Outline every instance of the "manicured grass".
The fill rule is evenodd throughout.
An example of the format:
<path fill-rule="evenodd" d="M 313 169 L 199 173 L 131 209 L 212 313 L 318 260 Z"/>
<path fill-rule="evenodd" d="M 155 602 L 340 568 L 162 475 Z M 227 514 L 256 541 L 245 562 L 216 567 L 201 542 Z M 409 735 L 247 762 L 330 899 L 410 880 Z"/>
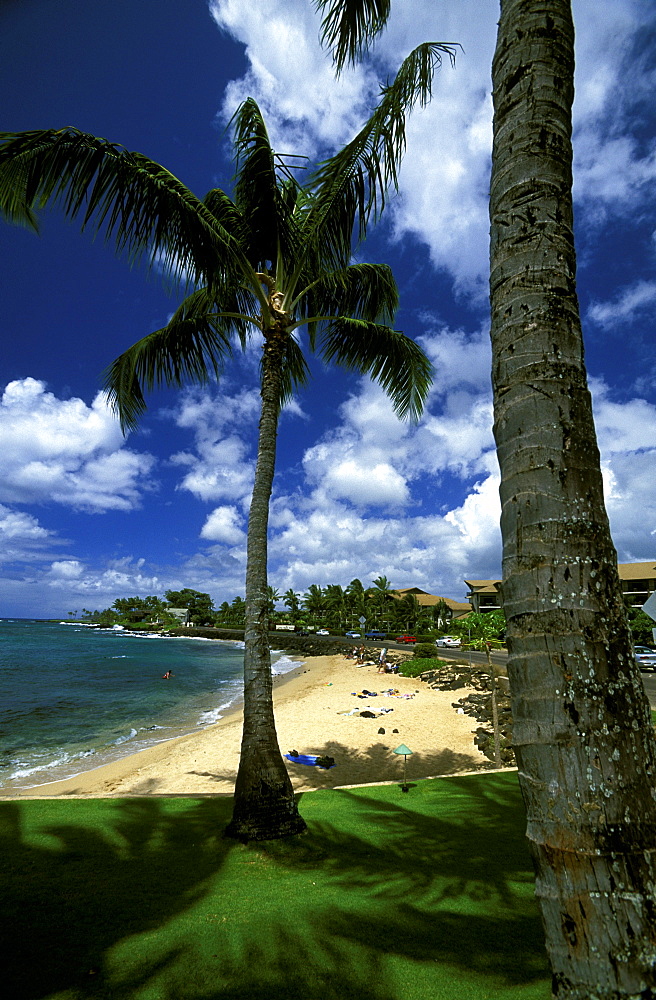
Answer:
<path fill-rule="evenodd" d="M 229 799 L 55 800 L 0 804 L 4 846 L 0 892 L 4 946 L 3 989 L 14 1000 L 101 998 L 105 1000 L 410 1000 L 548 1000 L 550 983 L 533 889 L 533 875 L 523 835 L 523 810 L 514 772 L 418 782 L 404 795 L 398 785 L 350 790 L 324 790 L 302 795 L 301 809 L 310 827 L 308 835 L 288 841 L 244 846 L 220 838 L 230 812 Z"/>

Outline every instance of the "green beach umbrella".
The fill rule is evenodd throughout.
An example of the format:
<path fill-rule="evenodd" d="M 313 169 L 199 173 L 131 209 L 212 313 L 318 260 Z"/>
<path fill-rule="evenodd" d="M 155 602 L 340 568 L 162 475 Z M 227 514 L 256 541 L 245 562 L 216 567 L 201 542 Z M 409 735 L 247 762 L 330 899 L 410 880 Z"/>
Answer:
<path fill-rule="evenodd" d="M 407 792 L 408 788 L 406 780 L 406 772 L 407 756 L 413 753 L 404 743 L 399 746 L 393 752 L 396 754 L 404 756 L 404 776 L 402 788 L 402 792 Z"/>

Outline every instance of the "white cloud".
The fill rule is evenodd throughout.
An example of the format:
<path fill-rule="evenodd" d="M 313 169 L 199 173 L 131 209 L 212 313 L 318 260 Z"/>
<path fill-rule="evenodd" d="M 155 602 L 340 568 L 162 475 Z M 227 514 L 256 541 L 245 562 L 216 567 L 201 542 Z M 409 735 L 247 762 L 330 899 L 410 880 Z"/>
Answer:
<path fill-rule="evenodd" d="M 202 539 L 218 542 L 229 545 L 243 545 L 245 541 L 245 533 L 242 527 L 243 518 L 236 508 L 231 506 L 221 506 L 214 509 L 207 518 L 200 534 Z"/>
<path fill-rule="evenodd" d="M 362 67 L 345 74 L 336 82 L 329 56 L 321 50 L 318 42 L 319 20 L 308 0 L 268 0 L 265 6 L 244 3 L 240 0 L 211 0 L 210 9 L 218 26 L 240 42 L 244 42 L 250 67 L 245 77 L 230 83 L 226 89 L 222 112 L 227 121 L 243 100 L 250 96 L 256 99 L 264 115 L 273 144 L 281 151 L 314 155 L 321 147 L 343 144 L 357 130 L 364 118 L 364 102 L 374 80 Z"/>
<path fill-rule="evenodd" d="M 29 514 L 11 509 L 0 504 L 0 564 L 5 567 L 20 565 L 33 565 L 42 561 L 56 544 L 55 533 L 43 527 L 35 517 Z"/>
<path fill-rule="evenodd" d="M 345 498 L 357 505 L 400 505 L 407 502 L 409 495 L 405 480 L 390 464 L 381 462 L 371 465 L 362 465 L 353 459 L 345 459 L 336 465 L 330 465 L 325 474 L 323 485 L 327 493 L 336 498 Z"/>
<path fill-rule="evenodd" d="M 434 266 L 451 274 L 457 291 L 485 295 L 488 265 L 488 199 L 492 117 L 490 69 L 495 42 L 498 3 L 469 0 L 436 4 L 429 0 L 393 4 L 389 24 L 375 46 L 375 63 L 345 71 L 336 83 L 330 63 L 318 44 L 318 20 L 307 0 L 269 0 L 266 5 L 242 3 L 238 0 L 212 0 L 211 7 L 217 24 L 245 45 L 250 67 L 245 77 L 230 84 L 223 110 L 229 115 L 247 94 L 261 102 L 276 143 L 310 155 L 324 147 L 337 148 L 359 128 L 373 97 L 372 79 L 394 74 L 402 57 L 425 39 L 461 42 L 455 70 L 446 63 L 437 75 L 431 105 L 409 118 L 407 150 L 400 176 L 400 197 L 392 202 L 388 216 L 399 239 L 411 233 L 428 247 Z M 602 220 L 608 211 L 623 211 L 648 196 L 656 171 L 656 148 L 642 148 L 630 132 L 639 117 L 635 103 L 652 98 L 654 75 L 631 51 L 634 40 L 655 26 L 654 6 L 641 0 L 620 0 L 603 5 L 574 0 L 573 8 L 577 31 L 577 63 L 575 121 L 575 196 Z"/>
<path fill-rule="evenodd" d="M 30 378 L 9 382 L 0 401 L 0 500 L 16 503 L 53 502 L 91 512 L 132 509 L 139 505 L 141 491 L 152 487 L 149 476 L 155 462 L 151 456 L 127 449 L 117 421 L 108 407 L 102 394 L 97 394 L 90 407 L 80 399 L 61 400 L 46 390 L 43 382 Z"/>
<path fill-rule="evenodd" d="M 238 500 L 247 495 L 252 487 L 253 466 L 249 457 L 250 447 L 243 439 L 233 435 L 220 441 L 212 442 L 205 439 L 197 443 L 198 455 L 187 452 L 175 454 L 171 460 L 174 464 L 189 465 L 191 470 L 182 478 L 178 488 L 188 490 L 204 501 L 210 501 L 222 499 Z"/>
<path fill-rule="evenodd" d="M 254 446 L 261 403 L 259 387 L 238 389 L 233 395 L 229 391 L 231 383 L 226 379 L 219 388 L 191 388 L 182 393 L 178 406 L 169 413 L 178 426 L 192 432 L 194 439 L 194 449 L 175 453 L 169 458 L 172 464 L 188 470 L 177 487 L 188 491 L 203 501 L 235 501 L 247 506 L 252 488 L 254 469 Z M 296 417 L 306 418 L 299 403 L 293 400 L 281 412 L 281 421 Z"/>
<path fill-rule="evenodd" d="M 589 319 L 606 329 L 611 329 L 631 322 L 644 311 L 656 306 L 656 282 L 642 280 L 624 288 L 610 301 L 593 303 L 590 307 L 587 314 Z"/>
<path fill-rule="evenodd" d="M 69 560 L 60 560 L 52 562 L 50 569 L 50 574 L 52 581 L 61 580 L 68 582 L 72 580 L 77 580 L 82 577 L 84 570 L 83 564 L 78 560 L 71 559 Z"/>
<path fill-rule="evenodd" d="M 0 504 L 0 536 L 5 544 L 10 541 L 20 540 L 24 542 L 44 541 L 52 536 L 52 532 L 42 527 L 34 517 L 25 513 L 12 510 Z"/>

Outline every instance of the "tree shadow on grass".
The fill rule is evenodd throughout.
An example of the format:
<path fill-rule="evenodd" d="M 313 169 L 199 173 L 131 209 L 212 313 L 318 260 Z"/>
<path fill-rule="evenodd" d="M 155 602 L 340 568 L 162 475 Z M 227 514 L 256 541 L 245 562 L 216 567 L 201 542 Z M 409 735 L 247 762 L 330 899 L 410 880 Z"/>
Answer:
<path fill-rule="evenodd" d="M 160 927 L 204 893 L 204 882 L 219 869 L 230 847 L 220 836 L 230 814 L 230 800 L 178 801 L 183 808 L 165 807 L 163 800 L 42 801 L 0 804 L 3 862 L 1 900 L 6 956 L 2 966 L 5 987 L 12 998 L 35 998 L 71 988 L 84 996 L 102 974 L 106 952 L 122 937 Z"/>
<path fill-rule="evenodd" d="M 479 973 L 490 997 L 498 986 L 510 988 L 548 980 L 540 927 L 532 896 L 532 875 L 522 832 L 521 805 L 514 775 L 483 775 L 440 782 L 420 782 L 405 796 L 397 786 L 311 793 L 302 797 L 301 808 L 310 830 L 302 837 L 243 846 L 220 838 L 232 808 L 231 799 L 162 799 L 38 801 L 0 804 L 4 828 L 2 907 L 5 947 L 3 982 L 12 1000 L 84 1000 L 304 1000 L 320 996 L 326 1000 L 420 1000 L 433 995 L 460 997 Z"/>

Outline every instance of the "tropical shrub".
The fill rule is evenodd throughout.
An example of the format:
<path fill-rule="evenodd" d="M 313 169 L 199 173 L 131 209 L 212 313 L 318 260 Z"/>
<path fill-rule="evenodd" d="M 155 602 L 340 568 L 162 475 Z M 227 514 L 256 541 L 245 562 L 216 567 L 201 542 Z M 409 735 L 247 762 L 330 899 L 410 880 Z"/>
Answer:
<path fill-rule="evenodd" d="M 435 654 L 435 646 L 431 643 L 418 643 L 414 649 L 414 658 L 432 658 Z"/>

